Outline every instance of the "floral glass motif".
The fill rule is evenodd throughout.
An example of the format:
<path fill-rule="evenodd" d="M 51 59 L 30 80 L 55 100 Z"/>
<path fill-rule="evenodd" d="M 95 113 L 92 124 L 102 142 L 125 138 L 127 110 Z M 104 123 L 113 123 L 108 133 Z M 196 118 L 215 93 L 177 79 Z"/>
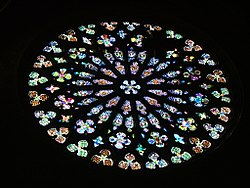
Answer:
<path fill-rule="evenodd" d="M 155 170 L 183 163 L 203 154 L 215 147 L 230 129 L 230 123 L 234 116 L 232 105 L 236 96 L 230 88 L 230 76 L 212 52 L 203 45 L 202 41 L 193 41 L 191 37 L 166 27 L 149 23 L 105 21 L 98 23 L 82 23 L 79 27 L 72 28 L 58 34 L 58 37 L 42 46 L 40 51 L 30 64 L 31 70 L 27 75 L 26 81 L 28 88 L 27 94 L 37 123 L 47 130 L 48 136 L 67 148 L 72 154 L 94 163 L 125 170 Z M 163 39 L 159 44 L 159 39 Z"/>
<path fill-rule="evenodd" d="M 47 82 L 49 80 L 45 77 L 39 77 L 39 73 L 32 71 L 34 72 L 31 72 L 29 76 L 30 78 L 29 83 L 28 81 L 29 86 L 37 86 L 38 84 L 42 84 Z"/>
<path fill-rule="evenodd" d="M 40 118 L 39 123 L 39 124 L 43 126 L 48 126 L 46 125 L 50 124 L 50 119 L 54 119 L 56 117 L 56 113 L 53 111 L 49 111 L 46 113 L 42 110 L 36 110 L 34 113 L 34 114 L 36 118 Z"/>
<path fill-rule="evenodd" d="M 136 160 L 135 162 L 135 156 L 133 154 L 129 153 L 127 153 L 124 158 L 125 158 L 126 161 L 123 160 L 118 163 L 118 166 L 121 168 L 126 170 L 127 169 L 129 168 L 127 167 L 131 167 L 132 170 L 137 170 L 141 169 L 141 167 L 140 162 L 139 164 Z"/>
<path fill-rule="evenodd" d="M 95 130 L 94 122 L 90 119 L 88 119 L 84 122 L 85 121 L 81 120 L 76 121 L 77 128 L 77 132 L 80 134 L 86 133 L 85 132 L 89 134 L 89 133 L 93 133 Z"/>
<path fill-rule="evenodd" d="M 189 153 L 185 151 L 183 153 L 182 150 L 178 147 L 172 147 L 171 149 L 171 153 L 174 154 L 171 158 L 172 163 L 176 164 L 181 163 L 184 161 L 187 161 L 191 159 L 192 157 L 193 156 Z"/>
<path fill-rule="evenodd" d="M 66 137 L 63 135 L 68 135 L 69 133 L 69 129 L 65 127 L 60 127 L 58 131 L 56 128 L 52 128 L 48 129 L 48 135 L 53 136 L 51 137 L 55 137 L 55 140 L 59 143 L 63 144 L 66 140 Z"/>
<path fill-rule="evenodd" d="M 111 136 L 109 139 L 110 142 L 115 144 L 113 145 L 118 149 L 122 149 L 124 146 L 129 145 L 130 145 L 131 142 L 130 139 L 127 138 L 125 133 L 121 132 L 119 132 L 115 135 L 117 136 Z"/>
<path fill-rule="evenodd" d="M 30 98 L 30 103 L 32 106 L 36 106 L 40 105 L 40 101 L 45 101 L 47 100 L 49 96 L 46 94 L 41 94 L 39 95 L 37 91 L 30 91 L 29 90 L 28 95 Z"/>
<path fill-rule="evenodd" d="M 110 150 L 106 149 L 102 149 L 99 153 L 101 154 L 99 155 L 96 154 L 91 157 L 91 159 L 94 163 L 98 164 L 102 162 L 103 165 L 108 166 L 113 166 L 113 160 L 110 158 L 109 157 L 111 154 Z"/>
<path fill-rule="evenodd" d="M 69 144 L 67 147 L 67 149 L 71 152 L 76 152 L 77 150 L 77 155 L 81 157 L 87 157 L 88 153 L 88 151 L 83 148 L 86 148 L 88 146 L 88 142 L 85 140 L 80 140 L 77 145 L 75 144 Z"/>
<path fill-rule="evenodd" d="M 145 165 L 146 165 L 146 168 L 151 169 L 156 169 L 156 167 L 163 168 L 169 165 L 168 164 L 164 159 L 159 159 L 160 157 L 157 153 L 153 152 L 151 153 L 150 153 L 148 157 L 150 160 L 151 161 L 147 161 Z"/>
<path fill-rule="evenodd" d="M 211 146 L 211 142 L 210 142 L 206 140 L 204 140 L 200 141 L 200 139 L 196 137 L 192 137 L 190 138 L 189 139 L 190 143 L 194 145 L 196 145 L 191 149 L 196 153 L 202 153 L 204 150 L 205 149 L 209 148 Z"/>

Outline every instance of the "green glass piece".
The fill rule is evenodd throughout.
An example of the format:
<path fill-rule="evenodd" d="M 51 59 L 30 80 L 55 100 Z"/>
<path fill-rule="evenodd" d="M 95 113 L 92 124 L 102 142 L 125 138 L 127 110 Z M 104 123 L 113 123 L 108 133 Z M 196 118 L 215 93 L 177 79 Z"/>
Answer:
<path fill-rule="evenodd" d="M 78 142 L 78 146 L 82 148 L 84 148 L 88 146 L 88 142 L 85 140 L 81 140 Z"/>
<path fill-rule="evenodd" d="M 78 150 L 78 147 L 74 144 L 69 144 L 67 147 L 67 148 L 70 152 L 74 152 Z"/>
<path fill-rule="evenodd" d="M 49 124 L 50 122 L 48 118 L 44 118 L 40 120 L 39 123 L 43 126 L 45 126 Z"/>
<path fill-rule="evenodd" d="M 88 153 L 87 150 L 80 149 L 79 151 L 78 149 L 77 155 L 81 157 L 87 157 Z"/>
<path fill-rule="evenodd" d="M 186 152 L 183 152 L 182 157 L 183 159 L 187 161 L 188 160 L 192 157 L 190 153 Z"/>
<path fill-rule="evenodd" d="M 171 159 L 172 163 L 176 164 L 181 163 L 181 158 L 178 156 L 172 156 Z"/>
<path fill-rule="evenodd" d="M 77 55 L 75 54 L 71 54 L 69 55 L 72 59 L 76 59 Z"/>
<path fill-rule="evenodd" d="M 55 62 L 56 60 L 58 64 L 59 62 L 59 64 L 62 63 L 66 63 L 66 60 L 62 58 L 55 57 L 54 60 L 55 58 Z"/>
<path fill-rule="evenodd" d="M 183 36 L 179 34 L 175 34 L 175 38 L 178 39 L 184 38 L 183 37 Z"/>
<path fill-rule="evenodd" d="M 56 79 L 58 80 L 56 81 L 60 82 L 64 82 L 64 78 L 62 77 L 60 77 Z"/>
<path fill-rule="evenodd" d="M 59 48 L 55 48 L 53 49 L 54 53 L 61 53 L 63 51 Z"/>
<path fill-rule="evenodd" d="M 72 76 L 70 73 L 66 73 L 68 74 L 65 74 L 65 79 L 69 80 L 70 78 L 71 80 Z"/>
<path fill-rule="evenodd" d="M 177 147 L 172 147 L 171 152 L 174 154 L 179 154 L 181 151 L 181 149 Z"/>
<path fill-rule="evenodd" d="M 147 162 L 146 164 L 146 168 L 153 169 L 157 168 L 156 167 L 155 163 L 151 162 Z"/>
<path fill-rule="evenodd" d="M 221 91 L 223 95 L 229 95 L 229 92 L 227 88 L 221 88 Z"/>
<path fill-rule="evenodd" d="M 223 97 L 220 99 L 224 102 L 230 103 L 231 101 L 232 100 L 228 97 Z"/>
<path fill-rule="evenodd" d="M 43 84 L 44 83 L 48 81 L 49 80 L 45 77 L 41 77 L 39 80 L 39 83 Z"/>
<path fill-rule="evenodd" d="M 36 80 L 29 80 L 28 83 L 29 86 L 34 86 L 38 85 Z"/>
<path fill-rule="evenodd" d="M 52 76 L 56 77 L 59 76 L 59 72 L 55 71 L 56 72 L 52 72 Z"/>
<path fill-rule="evenodd" d="M 86 27 L 82 25 L 83 26 L 81 26 L 77 28 L 81 31 L 84 31 Z"/>
<path fill-rule="evenodd" d="M 34 79 L 37 78 L 38 78 L 39 74 L 36 72 L 32 71 L 29 76 L 29 77 Z"/>
<path fill-rule="evenodd" d="M 213 91 L 212 94 L 214 97 L 219 98 L 220 97 L 220 93 L 217 91 Z"/>

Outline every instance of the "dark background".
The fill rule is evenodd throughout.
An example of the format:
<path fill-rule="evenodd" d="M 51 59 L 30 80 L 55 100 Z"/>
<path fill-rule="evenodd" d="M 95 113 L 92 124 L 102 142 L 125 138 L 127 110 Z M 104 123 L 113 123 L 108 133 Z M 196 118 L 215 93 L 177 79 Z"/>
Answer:
<path fill-rule="evenodd" d="M 67 1 L 38 0 L 34 1 L 22 0 L 14 0 L 8 1 L 0 1 L 0 89 L 1 117 L 0 121 L 2 137 L 7 136 L 2 142 L 1 154 L 8 159 L 2 161 L 2 166 L 8 167 L 2 173 L 11 179 L 7 181 L 7 188 L 12 184 L 24 187 L 42 187 L 51 184 L 59 186 L 68 185 L 85 187 L 89 186 L 116 187 L 121 185 L 147 187 L 166 187 L 176 185 L 188 186 L 193 185 L 197 186 L 220 185 L 243 185 L 248 182 L 249 167 L 248 134 L 249 129 L 248 114 L 249 71 L 248 67 L 250 54 L 249 41 L 250 33 L 249 28 L 250 16 L 247 3 L 242 1 L 229 2 L 195 1 L 128 1 L 77 1 L 73 0 Z M 36 37 L 43 31 L 53 31 L 56 27 L 68 29 L 76 23 L 89 19 L 103 20 L 108 19 L 142 19 L 154 21 L 158 19 L 162 21 L 172 17 L 177 18 L 198 28 L 212 38 L 229 56 L 234 63 L 240 76 L 244 94 L 244 105 L 241 119 L 237 127 L 231 136 L 221 147 L 204 158 L 187 165 L 173 169 L 168 169 L 147 173 L 141 171 L 137 172 L 92 168 L 77 159 L 72 159 L 70 155 L 40 137 L 39 133 L 27 116 L 27 112 L 23 105 L 18 92 L 18 75 L 19 65 L 22 55 Z"/>

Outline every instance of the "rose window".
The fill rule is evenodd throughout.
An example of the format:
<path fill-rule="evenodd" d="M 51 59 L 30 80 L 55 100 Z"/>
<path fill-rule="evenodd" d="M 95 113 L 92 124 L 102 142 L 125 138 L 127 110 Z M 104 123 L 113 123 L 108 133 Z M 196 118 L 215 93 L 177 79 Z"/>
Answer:
<path fill-rule="evenodd" d="M 230 84 L 231 76 L 218 60 L 215 54 L 200 41 L 193 40 L 190 36 L 173 29 L 148 23 L 110 21 L 90 24 L 84 23 L 76 27 L 60 33 L 53 39 L 46 42 L 40 47 L 40 51 L 30 64 L 30 71 L 27 75 L 28 97 L 37 126 L 42 126 L 48 139 L 52 139 L 73 156 L 80 157 L 93 164 L 132 170 L 165 168 L 190 161 L 217 147 L 220 142 L 229 132 L 234 113 L 233 105 L 235 95 Z"/>

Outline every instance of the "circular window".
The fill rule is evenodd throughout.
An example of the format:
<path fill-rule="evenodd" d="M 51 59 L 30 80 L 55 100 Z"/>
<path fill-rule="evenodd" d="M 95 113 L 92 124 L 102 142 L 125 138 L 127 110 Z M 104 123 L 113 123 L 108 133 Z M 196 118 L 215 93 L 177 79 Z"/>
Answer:
<path fill-rule="evenodd" d="M 109 166 L 125 169 L 139 170 L 144 169 L 158 169 L 185 163 L 204 156 L 208 151 L 218 147 L 232 132 L 235 127 L 238 116 L 236 107 L 239 99 L 236 95 L 237 78 L 232 75 L 229 61 L 224 62 L 214 49 L 208 48 L 204 41 L 197 41 L 184 33 L 180 33 L 173 28 L 147 23 L 109 21 L 111 22 L 86 23 L 59 33 L 53 40 L 44 40 L 44 46 L 39 47 L 40 51 L 28 62 L 29 70 L 25 76 L 26 92 L 26 97 L 29 101 L 36 124 L 42 128 L 48 139 L 52 139 L 67 150 L 71 154 L 98 165 Z"/>

